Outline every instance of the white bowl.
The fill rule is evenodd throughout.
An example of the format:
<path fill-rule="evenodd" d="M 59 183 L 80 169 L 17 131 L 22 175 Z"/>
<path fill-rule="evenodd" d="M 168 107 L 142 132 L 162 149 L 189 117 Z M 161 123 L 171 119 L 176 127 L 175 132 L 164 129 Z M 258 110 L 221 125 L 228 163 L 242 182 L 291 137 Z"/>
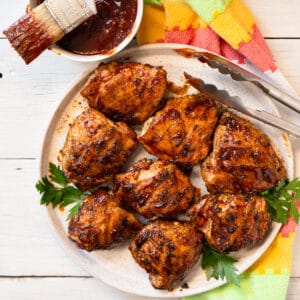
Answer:
<path fill-rule="evenodd" d="M 118 53 L 126 47 L 132 40 L 136 34 L 142 19 L 143 11 L 143 0 L 137 0 L 137 13 L 135 21 L 132 28 L 130 32 L 122 42 L 117 46 L 113 49 L 109 50 L 107 54 L 102 54 L 88 55 L 78 54 L 65 50 L 58 45 L 54 44 L 48 48 L 50 50 L 57 54 L 72 60 L 77 61 L 85 62 L 98 61 L 103 60 L 112 56 Z M 35 8 L 37 4 L 37 0 L 30 0 L 29 4 L 31 8 Z"/>

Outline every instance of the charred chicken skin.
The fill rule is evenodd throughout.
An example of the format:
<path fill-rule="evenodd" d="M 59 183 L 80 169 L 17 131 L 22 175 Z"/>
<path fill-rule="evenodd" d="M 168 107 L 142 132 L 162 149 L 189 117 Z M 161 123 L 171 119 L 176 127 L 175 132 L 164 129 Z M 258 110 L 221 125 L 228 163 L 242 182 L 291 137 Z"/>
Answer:
<path fill-rule="evenodd" d="M 142 224 L 131 214 L 119 207 L 120 203 L 118 199 L 102 189 L 88 196 L 84 201 L 78 211 L 77 215 L 73 216 L 69 223 L 68 232 L 69 230 L 69 236 L 79 247 L 89 251 L 97 249 L 108 249 L 114 247 L 127 241 L 134 237 L 138 230 L 142 228 Z"/>
<path fill-rule="evenodd" d="M 267 210 L 267 205 L 263 197 L 258 195 L 228 194 L 210 194 L 202 197 L 199 202 L 189 209 L 188 214 L 191 220 L 204 235 L 206 240 L 213 248 L 219 252 L 230 251 L 236 251 L 244 247 L 250 246 L 263 240 L 269 230 L 271 223 L 271 218 Z"/>
<path fill-rule="evenodd" d="M 183 280 L 198 260 L 202 249 L 202 234 L 196 230 L 194 226 L 187 222 L 169 221 L 164 221 L 158 220 L 149 224 L 143 228 L 129 246 L 129 249 L 138 264 L 149 273 L 149 278 L 152 285 L 158 289 L 171 289 Z"/>
<path fill-rule="evenodd" d="M 146 130 L 139 140 L 147 151 L 161 159 L 168 160 L 173 160 L 180 163 L 187 164 L 196 164 L 207 156 L 211 146 L 213 131 L 217 121 L 218 115 L 217 108 L 214 99 L 207 94 L 201 93 L 197 94 L 170 99 L 164 108 L 156 113 L 145 125 Z"/>
<path fill-rule="evenodd" d="M 286 171 L 281 161 L 278 157 L 272 146 L 269 138 L 251 123 L 229 112 L 225 112 L 222 116 L 214 134 L 213 151 L 204 162 L 201 169 L 202 177 L 206 184 L 208 190 L 212 193 L 221 193 L 225 192 L 234 193 L 247 193 L 263 191 L 272 187 L 278 182 L 286 178 Z"/>
<path fill-rule="evenodd" d="M 64 146 L 60 153 L 59 158 L 61 162 L 62 168 L 71 183 L 78 185 L 83 191 L 108 181 L 120 170 L 136 147 L 137 141 L 135 132 L 124 123 L 115 123 L 108 119 L 101 113 L 93 109 L 88 109 L 78 116 L 70 127 L 67 136 Z"/>
<path fill-rule="evenodd" d="M 159 67 L 155 67 L 150 65 L 133 62 L 124 62 L 122 63 L 113 62 L 105 64 L 102 62 L 96 70 L 85 87 L 80 94 L 87 99 L 90 106 L 99 110 L 114 121 L 123 121 L 131 125 L 140 124 L 153 114 L 162 105 L 163 97 L 167 84 L 166 71 Z"/>
<path fill-rule="evenodd" d="M 130 170 L 125 173 L 116 175 L 114 182 L 114 192 L 118 194 L 126 206 L 134 210 L 146 218 L 159 217 L 173 217 L 183 212 L 193 203 L 194 193 L 194 189 L 190 182 L 189 178 L 172 163 L 167 161 L 163 161 L 159 160 L 154 162 L 150 159 L 145 158 L 133 164 Z"/>

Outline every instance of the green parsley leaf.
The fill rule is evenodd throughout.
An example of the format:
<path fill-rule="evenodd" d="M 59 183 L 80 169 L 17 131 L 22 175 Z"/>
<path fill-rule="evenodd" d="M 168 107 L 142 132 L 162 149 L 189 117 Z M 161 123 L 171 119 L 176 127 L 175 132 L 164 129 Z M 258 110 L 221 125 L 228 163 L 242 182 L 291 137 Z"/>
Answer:
<path fill-rule="evenodd" d="M 67 178 L 59 166 L 57 166 L 54 164 L 50 162 L 49 164 L 49 168 L 50 176 L 49 176 L 52 181 L 57 183 L 63 186 L 66 186 L 68 182 L 67 179 Z"/>
<path fill-rule="evenodd" d="M 240 287 L 239 277 L 238 279 L 237 270 L 233 263 L 238 261 L 235 258 L 231 257 L 224 253 L 220 253 L 216 251 L 212 248 L 206 243 L 205 243 L 203 248 L 202 267 L 205 270 L 208 281 L 212 277 L 218 280 L 225 278 L 228 283 L 232 283 Z"/>
<path fill-rule="evenodd" d="M 49 163 L 49 178 L 46 176 L 42 177 L 42 179 L 37 182 L 35 186 L 37 190 L 41 195 L 40 204 L 48 206 L 46 205 L 52 204 L 53 209 L 58 206 L 62 208 L 67 206 L 71 204 L 76 204 L 69 210 L 68 221 L 73 215 L 77 214 L 79 208 L 84 199 L 88 194 L 88 192 L 84 192 L 79 189 L 75 186 L 68 183 L 67 178 L 63 172 L 60 167 L 52 163 Z"/>
<path fill-rule="evenodd" d="M 67 219 L 68 220 L 69 220 L 75 215 L 76 215 L 81 204 L 81 202 L 77 202 L 69 211 L 69 213 Z"/>
<path fill-rule="evenodd" d="M 280 223 L 286 224 L 291 216 L 298 225 L 299 221 L 299 212 L 296 206 L 295 201 L 300 199 L 300 178 L 296 178 L 291 181 L 287 180 L 281 181 L 277 186 L 265 191 L 261 192 L 261 194 L 265 199 L 268 205 L 268 210 L 273 220 Z"/>
<path fill-rule="evenodd" d="M 290 212 L 291 216 L 293 216 L 295 223 L 298 224 L 299 222 L 299 213 L 297 208 L 294 202 L 291 203 Z"/>
<path fill-rule="evenodd" d="M 47 176 L 43 177 L 41 181 L 40 181 L 36 184 L 36 188 L 41 192 L 44 192 L 45 191 L 52 186 L 52 185 L 49 181 L 47 177 L 45 177 Z"/>
<path fill-rule="evenodd" d="M 61 207 L 63 207 L 68 206 L 68 205 L 78 201 L 78 199 L 80 199 L 86 194 L 84 193 L 76 187 L 72 186 L 69 186 L 63 189 L 63 202 L 61 203 Z"/>

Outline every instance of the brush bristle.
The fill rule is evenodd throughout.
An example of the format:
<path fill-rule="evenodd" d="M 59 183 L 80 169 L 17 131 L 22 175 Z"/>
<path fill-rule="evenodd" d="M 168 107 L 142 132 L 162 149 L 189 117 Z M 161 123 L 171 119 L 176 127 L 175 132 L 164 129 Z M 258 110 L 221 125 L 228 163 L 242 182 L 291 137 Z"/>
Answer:
<path fill-rule="evenodd" d="M 26 64 L 28 64 L 43 52 L 47 48 L 61 38 L 65 34 L 48 11 L 44 4 L 41 4 L 33 10 L 14 23 L 7 29 L 3 32 L 13 47 L 24 60 Z"/>

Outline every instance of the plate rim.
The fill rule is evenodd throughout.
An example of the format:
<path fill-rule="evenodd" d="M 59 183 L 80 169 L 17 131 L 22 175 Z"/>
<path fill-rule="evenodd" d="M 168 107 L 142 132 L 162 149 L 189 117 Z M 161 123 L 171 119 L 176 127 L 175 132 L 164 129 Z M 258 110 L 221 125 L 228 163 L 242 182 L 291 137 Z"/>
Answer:
<path fill-rule="evenodd" d="M 128 289 L 121 288 L 111 282 L 108 282 L 104 275 L 100 278 L 99 274 L 95 272 L 90 268 L 80 259 L 82 249 L 76 248 L 76 252 L 66 238 L 69 238 L 58 229 L 57 211 L 49 205 L 46 209 L 49 224 L 59 244 L 78 265 L 85 271 L 92 275 L 95 279 L 100 280 L 107 285 L 127 293 L 138 296 L 157 298 L 175 298 L 195 295 L 206 292 L 226 284 L 226 280 L 213 280 L 207 281 L 209 288 L 201 291 L 182 289 L 179 295 L 164 291 L 158 295 L 148 295 L 138 292 L 135 293 Z M 47 142 L 49 137 L 54 130 L 51 128 L 55 125 L 56 114 L 65 109 L 72 94 L 76 95 L 76 87 L 86 80 L 93 70 L 97 67 L 98 63 L 91 65 L 68 85 L 65 92 L 56 107 L 44 132 L 43 139 L 41 146 L 39 159 L 38 161 L 40 178 L 45 175 L 45 168 L 44 163 L 46 155 L 50 151 L 47 151 Z M 190 49 L 198 51 L 202 51 L 220 56 L 223 60 L 224 57 L 205 49 L 190 45 L 171 43 L 156 43 L 128 48 L 110 58 L 104 60 L 101 62 L 106 62 L 116 60 L 138 51 L 164 48 L 168 50 L 181 49 Z M 266 247 L 252 255 L 254 258 L 250 265 L 239 267 L 239 275 L 244 273 L 246 269 L 250 267 L 266 252 L 278 234 L 282 224 L 273 221 L 272 223 L 274 227 L 268 237 L 268 241 L 262 244 Z M 295 173 L 294 151 L 291 150 L 292 171 L 290 170 L 292 177 Z M 277 116 L 281 116 L 278 109 L 273 101 L 269 101 L 269 104 L 272 108 Z M 290 137 L 288 135 L 285 142 L 287 148 L 292 149 Z M 243 64 L 238 66 L 243 68 Z M 146 272 L 144 276 L 149 276 Z"/>

